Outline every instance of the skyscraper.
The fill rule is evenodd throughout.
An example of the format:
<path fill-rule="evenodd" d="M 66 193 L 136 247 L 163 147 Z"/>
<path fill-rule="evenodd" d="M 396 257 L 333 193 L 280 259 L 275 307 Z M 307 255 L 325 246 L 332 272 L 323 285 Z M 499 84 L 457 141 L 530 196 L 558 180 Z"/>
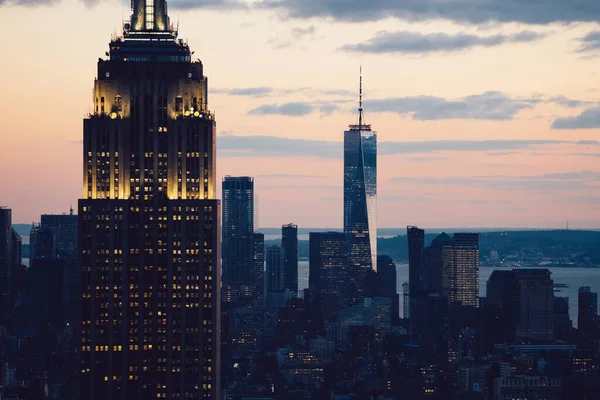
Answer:
<path fill-rule="evenodd" d="M 350 299 L 351 283 L 349 279 L 350 271 L 348 261 L 349 235 L 341 232 L 310 232 L 309 237 L 309 291 L 316 301 L 326 318 L 342 308 L 349 305 Z"/>
<path fill-rule="evenodd" d="M 253 264 L 254 268 L 253 275 L 255 279 L 257 286 L 257 292 L 263 297 L 265 289 L 264 276 L 265 265 L 264 242 L 264 234 L 260 233 L 253 233 Z"/>
<path fill-rule="evenodd" d="M 82 291 L 80 338 L 79 398 L 92 399 L 174 398 L 189 399 L 219 399 L 220 322 L 219 203 L 215 196 L 216 153 L 214 116 L 207 108 L 207 82 L 201 61 L 192 61 L 190 49 L 170 24 L 165 0 L 133 0 L 131 21 L 125 22 L 123 35 L 111 40 L 108 60 L 100 59 L 94 87 L 94 112 L 84 120 L 83 199 L 79 201 L 78 220 Z"/>
<path fill-rule="evenodd" d="M 377 197 L 377 133 L 371 130 L 371 125 L 364 124 L 364 120 L 362 104 L 362 76 L 361 74 L 360 83 L 359 117 L 357 125 L 350 125 L 349 130 L 344 132 L 344 232 L 350 234 L 351 243 L 350 254 L 350 262 L 353 267 L 359 269 L 363 275 L 369 269 L 377 270 L 377 234 L 376 227 L 377 221 L 376 217 Z"/>
<path fill-rule="evenodd" d="M 282 239 L 283 261 L 283 285 L 285 289 L 289 290 L 297 296 L 298 288 L 298 226 L 293 224 L 282 225 Z"/>
<path fill-rule="evenodd" d="M 479 233 L 456 233 L 453 235 L 454 247 L 454 263 L 452 296 L 448 300 L 455 302 L 459 302 L 467 306 L 479 307 Z"/>
<path fill-rule="evenodd" d="M 271 245 L 266 248 L 266 256 L 267 294 L 274 293 L 280 293 L 284 291 L 284 275 L 282 249 L 280 245 Z"/>
<path fill-rule="evenodd" d="M 73 211 L 72 208 L 69 214 L 45 214 L 41 216 L 41 227 L 49 229 L 52 231 L 55 237 L 55 250 L 58 256 L 65 257 L 72 257 L 76 256 L 77 244 L 77 215 L 73 215 Z"/>
<path fill-rule="evenodd" d="M 405 311 L 408 306 L 408 313 L 405 312 L 405 318 L 415 315 L 414 305 L 415 303 L 412 299 L 416 298 L 426 286 L 426 279 L 424 262 L 423 258 L 424 246 L 424 230 L 418 228 L 413 226 L 408 226 L 407 229 L 408 254 L 409 266 L 409 276 L 408 291 L 409 303 L 404 305 Z"/>
<path fill-rule="evenodd" d="M 578 344 L 581 349 L 592 350 L 598 350 L 598 342 L 600 339 L 598 335 L 600 324 L 598 313 L 598 294 L 591 291 L 591 287 L 585 286 L 578 289 L 578 332 L 579 340 Z"/>
<path fill-rule="evenodd" d="M 223 301 L 235 303 L 244 298 L 255 296 L 256 291 L 253 273 L 254 269 L 253 253 L 254 249 L 254 182 L 252 177 L 236 177 L 226 176 L 222 183 L 222 199 L 223 203 L 222 216 L 222 257 L 223 279 Z"/>
<path fill-rule="evenodd" d="M 0 207 L 0 304 L 1 310 L 0 321 L 0 325 L 4 325 L 8 317 L 10 306 L 10 274 L 12 267 L 12 261 L 11 252 L 12 248 L 11 244 L 12 232 L 12 213 L 10 209 L 2 207 Z"/>

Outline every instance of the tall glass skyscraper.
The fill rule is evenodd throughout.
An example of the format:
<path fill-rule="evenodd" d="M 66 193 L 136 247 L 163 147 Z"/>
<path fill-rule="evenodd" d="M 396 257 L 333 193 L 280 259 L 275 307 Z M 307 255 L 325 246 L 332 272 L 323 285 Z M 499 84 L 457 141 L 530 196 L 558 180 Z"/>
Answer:
<path fill-rule="evenodd" d="M 255 298 L 258 283 L 254 271 L 254 180 L 250 177 L 239 177 L 225 176 L 222 183 L 222 199 L 223 203 L 222 216 L 222 259 L 223 281 L 223 303 L 236 303 L 243 298 Z"/>
<path fill-rule="evenodd" d="M 357 125 L 350 125 L 349 130 L 344 132 L 344 232 L 350 234 L 351 245 L 350 256 L 350 262 L 353 266 L 366 271 L 370 269 L 377 270 L 377 250 L 376 246 L 377 236 L 376 228 L 377 218 L 376 214 L 377 202 L 377 133 L 371 130 L 371 125 L 364 124 L 362 101 L 362 76 L 361 74 L 360 85 L 359 120 Z"/>
<path fill-rule="evenodd" d="M 207 81 L 201 61 L 191 59 L 192 52 L 170 24 L 165 0 L 133 0 L 131 21 L 125 22 L 123 35 L 112 39 L 107 59 L 99 59 L 93 93 L 93 112 L 84 120 L 83 159 L 83 198 L 78 202 L 79 258 L 81 269 L 81 320 L 77 342 L 79 346 L 79 399 L 220 399 L 220 325 L 219 202 L 216 198 L 216 125 L 213 114 L 207 109 Z"/>

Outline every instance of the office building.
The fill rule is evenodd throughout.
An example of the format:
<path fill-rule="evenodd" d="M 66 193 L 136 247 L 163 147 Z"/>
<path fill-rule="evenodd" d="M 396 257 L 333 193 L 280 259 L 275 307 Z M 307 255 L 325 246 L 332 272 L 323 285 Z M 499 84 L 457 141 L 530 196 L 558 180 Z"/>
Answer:
<path fill-rule="evenodd" d="M 591 291 L 591 287 L 585 286 L 578 289 L 578 332 L 579 340 L 578 344 L 580 348 L 600 352 L 598 345 L 599 340 L 600 320 L 598 316 L 598 294 Z"/>
<path fill-rule="evenodd" d="M 264 234 L 260 233 L 253 233 L 253 264 L 254 268 L 253 273 L 254 279 L 256 283 L 256 291 L 259 295 L 264 296 L 265 292 L 265 282 L 264 284 L 265 276 L 264 274 L 265 270 L 265 265 L 264 242 Z"/>
<path fill-rule="evenodd" d="M 510 322 L 512 334 L 516 339 L 528 339 L 546 341 L 552 341 L 554 337 L 555 318 L 554 313 L 554 286 L 548 269 L 514 269 L 510 271 L 494 271 L 487 283 L 487 306 L 500 306 Z"/>
<path fill-rule="evenodd" d="M 243 301 L 254 298 L 256 293 L 255 283 L 253 254 L 254 250 L 254 180 L 250 177 L 237 177 L 225 176 L 222 182 L 222 239 L 223 303 L 232 303 L 233 307 Z"/>
<path fill-rule="evenodd" d="M 348 126 L 349 130 L 344 132 L 344 232 L 350 235 L 351 244 L 350 251 L 350 263 L 356 271 L 355 275 L 360 280 L 356 283 L 359 289 L 361 285 L 360 278 L 369 269 L 377 270 L 377 232 L 376 228 L 377 220 L 376 214 L 377 200 L 377 133 L 371 129 L 371 125 L 365 124 L 362 105 L 362 74 L 361 76 L 358 124 Z M 356 301 L 360 301 L 360 293 L 356 294 Z"/>
<path fill-rule="evenodd" d="M 40 258 L 55 258 L 57 254 L 54 232 L 50 228 L 41 226 L 40 224 L 33 224 L 30 234 L 30 244 L 29 253 L 30 267 L 33 263 L 33 260 Z"/>
<path fill-rule="evenodd" d="M 281 246 L 276 245 L 272 245 L 266 247 L 266 258 L 267 294 L 274 293 L 280 293 L 284 291 L 284 281 L 283 258 Z"/>
<path fill-rule="evenodd" d="M 348 261 L 349 235 L 339 232 L 310 232 L 309 237 L 309 291 L 312 301 L 313 295 L 325 318 L 332 316 L 335 312 L 351 304 L 349 293 L 352 288 L 350 279 L 351 269 Z"/>
<path fill-rule="evenodd" d="M 282 226 L 282 239 L 281 243 L 283 252 L 283 263 L 284 285 L 284 290 L 286 289 L 294 293 L 298 293 L 298 226 L 293 224 L 290 224 Z"/>
<path fill-rule="evenodd" d="M 390 299 L 391 311 L 391 323 L 397 323 L 400 317 L 399 302 L 399 296 L 397 288 L 397 279 L 396 266 L 390 256 L 386 255 L 377 255 L 377 262 L 378 267 L 377 274 L 377 279 L 381 287 L 381 297 Z"/>
<path fill-rule="evenodd" d="M 42 214 L 40 225 L 43 228 L 49 229 L 53 232 L 55 239 L 55 250 L 57 255 L 61 257 L 76 257 L 77 243 L 77 215 L 73 215 L 73 209 L 71 209 L 69 214 Z"/>
<path fill-rule="evenodd" d="M 455 233 L 453 237 L 454 263 L 452 290 L 449 299 L 452 302 L 456 302 L 466 306 L 479 307 L 479 233 Z"/>
<path fill-rule="evenodd" d="M 9 208 L 0 207 L 0 283 L 1 317 L 0 325 L 4 325 L 7 320 L 10 308 L 10 274 L 12 267 L 12 259 L 11 252 L 12 248 L 11 244 L 12 240 L 12 212 Z"/>
<path fill-rule="evenodd" d="M 220 205 L 216 197 L 216 127 L 214 117 L 207 107 L 207 80 L 201 63 L 183 40 L 177 39 L 177 32 L 169 23 L 166 0 L 133 0 L 131 21 L 125 21 L 122 35 L 113 37 L 107 59 L 99 59 L 93 93 L 93 112 L 84 120 L 83 157 L 83 199 L 78 202 L 78 241 L 81 270 L 81 322 L 79 328 L 79 399 L 220 399 L 220 294 L 219 235 Z"/>

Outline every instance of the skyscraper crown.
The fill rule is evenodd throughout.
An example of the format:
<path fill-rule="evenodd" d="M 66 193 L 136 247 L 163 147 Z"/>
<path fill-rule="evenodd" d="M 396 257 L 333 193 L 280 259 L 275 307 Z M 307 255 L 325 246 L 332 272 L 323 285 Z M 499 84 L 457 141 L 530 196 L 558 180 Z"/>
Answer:
<path fill-rule="evenodd" d="M 136 31 L 170 31 L 171 29 L 167 9 L 167 4 L 166 0 L 132 0 L 131 30 Z"/>

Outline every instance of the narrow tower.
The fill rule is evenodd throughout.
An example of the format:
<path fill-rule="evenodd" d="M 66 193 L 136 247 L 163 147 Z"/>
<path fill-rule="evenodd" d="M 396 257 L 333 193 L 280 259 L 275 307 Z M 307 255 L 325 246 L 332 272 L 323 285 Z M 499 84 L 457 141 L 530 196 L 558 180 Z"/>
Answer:
<path fill-rule="evenodd" d="M 352 279 L 357 281 L 353 283 L 355 287 L 355 300 L 359 302 L 361 298 L 362 278 L 369 269 L 377 270 L 376 227 L 377 185 L 377 133 L 371 130 L 371 126 L 364 123 L 364 117 L 362 101 L 362 69 L 361 68 L 359 94 L 358 125 L 349 125 L 349 130 L 344 132 L 344 231 L 350 235 L 350 263 L 354 270 Z"/>
<path fill-rule="evenodd" d="M 191 51 L 170 26 L 165 0 L 133 0 L 131 21 L 125 22 L 123 35 L 111 40 L 108 60 L 99 59 L 93 94 L 94 111 L 84 120 L 83 193 L 78 212 L 79 254 L 81 269 L 81 323 L 79 327 L 79 398 L 92 400 L 161 399 L 219 399 L 220 320 L 219 203 L 215 196 L 216 152 L 214 115 L 207 109 L 207 82 L 201 61 L 191 61 Z"/>

